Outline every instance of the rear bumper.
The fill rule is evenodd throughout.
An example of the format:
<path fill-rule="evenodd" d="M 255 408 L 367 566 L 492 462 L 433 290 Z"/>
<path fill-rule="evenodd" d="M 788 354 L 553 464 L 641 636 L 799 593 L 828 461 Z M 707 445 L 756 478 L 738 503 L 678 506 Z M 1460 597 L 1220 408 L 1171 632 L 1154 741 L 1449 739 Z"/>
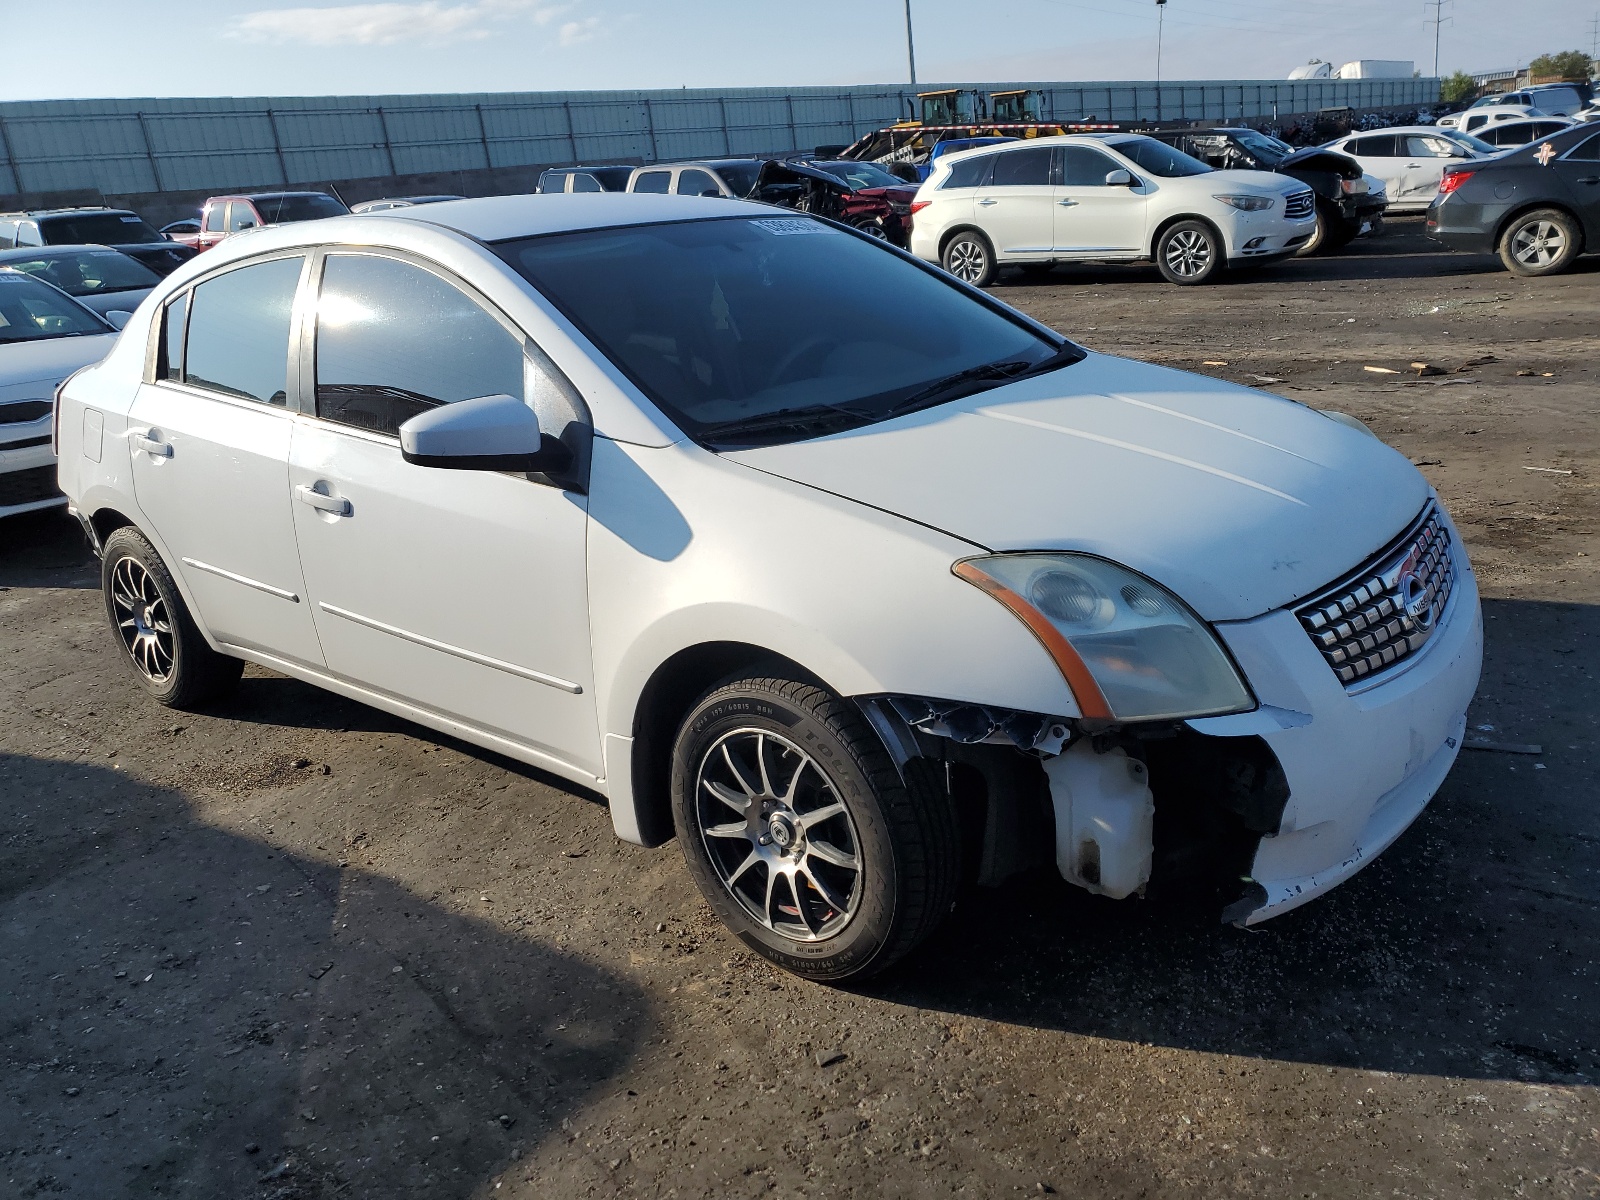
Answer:
<path fill-rule="evenodd" d="M 1431 204 L 1426 213 L 1426 231 L 1428 236 L 1454 250 L 1471 253 L 1494 253 L 1496 249 L 1496 232 L 1510 208 L 1505 205 L 1486 205 L 1466 202 L 1453 195 Z"/>
<path fill-rule="evenodd" d="M 1278 832 L 1262 838 L 1253 862 L 1251 894 L 1226 914 L 1238 924 L 1254 924 L 1291 910 L 1342 883 L 1384 850 L 1415 820 L 1443 782 L 1461 746 L 1468 705 L 1476 689 L 1481 669 L 1483 630 L 1475 579 L 1457 538 L 1454 551 L 1458 582 L 1434 636 L 1411 660 L 1361 689 L 1346 691 L 1291 611 L 1280 611 L 1254 620 L 1217 626 L 1263 703 L 1257 712 L 1189 722 L 1200 733 L 1225 736 L 1258 735 L 1269 745 L 1286 773 L 1290 794 Z"/>

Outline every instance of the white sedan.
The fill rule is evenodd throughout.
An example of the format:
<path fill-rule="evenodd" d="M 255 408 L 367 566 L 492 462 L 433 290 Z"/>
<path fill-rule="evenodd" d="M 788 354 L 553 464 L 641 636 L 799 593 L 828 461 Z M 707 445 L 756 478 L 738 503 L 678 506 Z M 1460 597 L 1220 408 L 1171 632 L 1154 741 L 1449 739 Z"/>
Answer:
<path fill-rule="evenodd" d="M 1494 156 L 1499 149 L 1466 134 L 1439 127 L 1416 126 L 1352 134 L 1327 144 L 1326 148 L 1355 157 L 1364 172 L 1383 180 L 1389 196 L 1389 214 L 1425 211 L 1432 202 L 1446 169 L 1466 161 Z"/>
<path fill-rule="evenodd" d="M 118 335 L 113 325 L 57 288 L 20 271 L 0 267 L 0 518 L 58 506 L 66 500 L 57 487 L 53 438 L 53 396 L 56 388 L 70 373 L 105 356 Z"/>
<path fill-rule="evenodd" d="M 742 940 L 778 964 L 814 979 L 841 979 L 880 970 L 931 935 L 962 888 L 1049 865 L 1074 884 L 1117 899 L 1155 889 L 1229 895 L 1217 914 L 1248 924 L 1291 910 L 1353 875 L 1417 818 L 1452 766 L 1479 673 L 1482 631 L 1473 573 L 1449 518 L 1418 470 L 1356 422 L 1250 389 L 1089 352 L 945 273 L 852 229 L 739 201 L 617 194 L 489 198 L 267 229 L 234 237 L 165 279 L 104 362 L 62 388 L 61 483 L 98 552 L 116 652 L 151 698 L 178 707 L 220 694 L 252 661 L 544 769 L 605 796 L 618 837 L 651 846 L 676 837 L 706 901 Z"/>
<path fill-rule="evenodd" d="M 1317 230 L 1313 190 L 1296 179 L 1270 172 L 1216 169 L 1153 138 L 1132 133 L 1055 136 L 941 156 L 913 199 L 912 252 L 977 286 L 987 286 L 1006 265 L 1043 266 L 1074 261 L 1132 262 L 1153 259 L 1169 283 L 1196 284 L 1214 280 L 1225 267 L 1262 263 L 1289 256 Z"/>

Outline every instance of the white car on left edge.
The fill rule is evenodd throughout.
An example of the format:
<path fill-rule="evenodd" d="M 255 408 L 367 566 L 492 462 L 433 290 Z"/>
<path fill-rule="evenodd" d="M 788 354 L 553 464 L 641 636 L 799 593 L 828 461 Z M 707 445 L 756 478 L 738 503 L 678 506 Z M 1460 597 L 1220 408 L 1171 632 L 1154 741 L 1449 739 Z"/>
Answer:
<path fill-rule="evenodd" d="M 66 502 L 57 485 L 52 421 L 53 395 L 58 385 L 73 372 L 104 357 L 118 336 L 112 324 L 56 288 L 19 271 L 0 268 L 0 518 L 59 505 Z"/>
<path fill-rule="evenodd" d="M 1258 264 L 1290 256 L 1316 233 L 1315 196 L 1301 181 L 1271 172 L 1216 169 L 1151 137 L 1119 133 L 1047 137 L 960 152 L 939 158 L 914 198 L 910 251 L 976 286 L 987 286 L 1003 267 L 1088 261 L 1123 262 L 1153 260 L 1169 283 L 1196 284 L 1215 280 L 1225 268 Z"/>
<path fill-rule="evenodd" d="M 811 979 L 846 979 L 880 970 L 933 935 L 960 890 L 1040 868 L 1109 898 L 1195 889 L 1226 919 L 1251 924 L 1285 912 L 1342 883 L 1403 833 L 1439 788 L 1457 755 L 1480 668 L 1482 628 L 1472 567 L 1449 517 L 1417 468 L 1356 421 L 1243 387 L 1091 352 L 942 271 L 858 230 L 733 199 L 602 193 L 475 199 L 266 229 L 231 238 L 162 281 L 105 360 L 61 389 L 61 483 L 100 558 L 111 646 L 136 683 L 165 705 L 194 705 L 236 683 L 247 659 L 538 767 L 605 796 L 618 837 L 651 846 L 675 837 L 709 906 L 750 948 Z"/>

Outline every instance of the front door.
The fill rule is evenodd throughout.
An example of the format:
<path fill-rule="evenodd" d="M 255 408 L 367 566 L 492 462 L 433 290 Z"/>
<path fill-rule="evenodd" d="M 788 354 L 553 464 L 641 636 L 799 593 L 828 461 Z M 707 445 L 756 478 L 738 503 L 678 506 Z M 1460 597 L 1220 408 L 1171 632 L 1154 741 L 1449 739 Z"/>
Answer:
<path fill-rule="evenodd" d="M 1585 230 L 1586 240 L 1592 246 L 1600 243 L 1600 131 L 1568 150 L 1563 157 L 1551 160 L 1550 165 L 1561 179 L 1572 198 Z"/>
<path fill-rule="evenodd" d="M 419 262 L 379 253 L 334 252 L 324 259 L 315 313 L 315 355 L 304 360 L 314 386 L 302 389 L 304 414 L 296 422 L 288 477 L 295 523 L 310 599 L 329 669 L 338 676 L 508 739 L 519 746 L 597 776 L 601 773 L 588 629 L 586 573 L 587 497 L 513 473 L 419 467 L 402 461 L 397 435 L 399 424 L 430 407 L 483 395 L 512 394 L 539 409 L 560 386 L 528 357 L 522 335 L 458 282 Z"/>
<path fill-rule="evenodd" d="M 994 246 L 1000 260 L 1011 258 L 1048 258 L 1052 251 L 1055 194 L 1053 148 L 1046 146 L 1009 150 L 996 154 L 990 179 L 976 193 L 975 218 Z"/>
<path fill-rule="evenodd" d="M 184 579 L 201 624 L 221 641 L 319 667 L 322 657 L 300 567 L 288 496 L 288 461 L 293 419 L 287 405 L 296 366 L 290 359 L 291 313 L 307 260 L 298 254 L 252 262 L 211 278 L 169 300 L 162 313 L 164 353 L 158 379 L 140 386 L 129 414 L 134 494 L 165 554 L 168 567 Z"/>
<path fill-rule="evenodd" d="M 1090 146 L 1070 145 L 1063 148 L 1062 186 L 1057 189 L 1054 211 L 1054 247 L 1065 256 L 1092 256 L 1096 251 L 1139 252 L 1145 244 L 1148 201 L 1140 186 L 1107 186 L 1106 175 L 1126 167 L 1103 152 Z"/>

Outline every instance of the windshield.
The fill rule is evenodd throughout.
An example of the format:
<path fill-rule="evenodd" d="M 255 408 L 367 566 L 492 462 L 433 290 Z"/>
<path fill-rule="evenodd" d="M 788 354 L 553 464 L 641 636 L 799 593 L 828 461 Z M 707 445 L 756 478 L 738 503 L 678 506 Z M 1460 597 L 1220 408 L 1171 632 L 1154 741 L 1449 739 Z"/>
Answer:
<path fill-rule="evenodd" d="M 1166 178 L 1186 177 L 1210 172 L 1213 168 L 1155 139 L 1140 136 L 1106 143 L 1118 152 L 1133 161 L 1144 170 L 1155 176 Z"/>
<path fill-rule="evenodd" d="M 894 176 L 875 164 L 849 161 L 828 161 L 807 164 L 844 181 L 853 190 L 881 187 L 907 187 L 906 182 Z"/>
<path fill-rule="evenodd" d="M 760 171 L 763 164 L 759 162 L 729 162 L 713 164 L 713 169 L 721 176 L 735 196 L 740 197 L 748 196 L 755 188 Z"/>
<path fill-rule="evenodd" d="M 1242 129 L 1233 134 L 1239 143 L 1269 163 L 1275 163 L 1293 153 L 1293 148 L 1280 140 L 1250 129 Z"/>
<path fill-rule="evenodd" d="M 885 419 L 898 404 L 943 402 L 927 390 L 954 375 L 998 363 L 1017 371 L 1056 355 L 1059 346 L 944 278 L 862 237 L 806 216 L 688 221 L 551 235 L 498 244 L 495 250 L 557 306 L 690 437 L 721 448 L 794 441 Z M 807 413 L 808 424 L 785 426 L 783 413 Z M 781 423 L 755 433 L 736 430 L 767 419 Z"/>
<path fill-rule="evenodd" d="M 333 197 L 322 194 L 306 194 L 256 198 L 254 203 L 265 224 L 279 224 L 318 219 L 347 214 L 347 208 Z"/>
<path fill-rule="evenodd" d="M 28 258 L 9 258 L 0 264 L 44 280 L 74 296 L 153 288 L 159 281 L 159 277 L 140 263 L 124 254 L 110 250 L 91 250 L 78 253 L 57 254 Z"/>
<path fill-rule="evenodd" d="M 108 332 L 110 327 L 99 320 L 95 315 L 49 286 L 19 272 L 0 269 L 0 344 L 74 336 L 96 335 Z"/>
<path fill-rule="evenodd" d="M 1469 134 L 1450 129 L 1440 128 L 1436 132 L 1465 147 L 1479 153 L 1488 154 L 1497 154 L 1500 148 Z"/>
<path fill-rule="evenodd" d="M 166 241 L 161 234 L 135 214 L 111 211 L 40 218 L 39 224 L 44 243 L 52 245 L 85 244 L 115 245 Z"/>

